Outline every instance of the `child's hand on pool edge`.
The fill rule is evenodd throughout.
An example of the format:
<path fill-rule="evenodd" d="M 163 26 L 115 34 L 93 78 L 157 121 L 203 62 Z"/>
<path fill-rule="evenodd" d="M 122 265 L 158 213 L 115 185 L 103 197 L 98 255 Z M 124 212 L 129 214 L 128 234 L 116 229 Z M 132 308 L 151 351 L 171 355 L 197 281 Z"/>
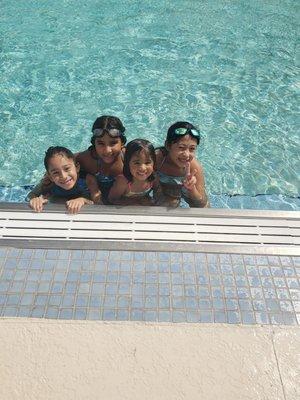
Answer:
<path fill-rule="evenodd" d="M 47 203 L 48 203 L 48 199 L 46 198 L 42 195 L 38 196 L 40 197 L 35 197 L 31 199 L 30 198 L 30 203 L 29 203 L 31 208 L 36 212 L 41 212 L 43 209 L 43 205 Z"/>
<path fill-rule="evenodd" d="M 94 204 L 94 202 L 85 198 L 81 197 L 70 200 L 69 199 L 66 203 L 67 209 L 69 213 L 74 214 L 78 213 L 81 209 L 83 205 L 87 204 L 90 205 Z"/>

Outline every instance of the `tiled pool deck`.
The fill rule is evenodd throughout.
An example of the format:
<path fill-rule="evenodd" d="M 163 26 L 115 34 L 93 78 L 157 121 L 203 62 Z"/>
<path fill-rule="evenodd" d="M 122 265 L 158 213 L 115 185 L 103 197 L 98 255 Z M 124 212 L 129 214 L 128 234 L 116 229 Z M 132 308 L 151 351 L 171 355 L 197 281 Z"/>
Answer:
<path fill-rule="evenodd" d="M 61 319 L 121 320 L 142 321 L 251 324 L 278 324 L 295 325 L 300 324 L 300 257 L 196 253 L 111 251 L 21 249 L 4 247 L 0 247 L 0 317 L 35 317 Z"/>

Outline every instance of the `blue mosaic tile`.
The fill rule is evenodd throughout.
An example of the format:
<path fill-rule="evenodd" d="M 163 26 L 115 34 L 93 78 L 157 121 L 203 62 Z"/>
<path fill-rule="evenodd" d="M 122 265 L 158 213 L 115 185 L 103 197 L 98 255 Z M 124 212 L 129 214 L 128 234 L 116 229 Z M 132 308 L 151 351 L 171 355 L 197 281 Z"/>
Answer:
<path fill-rule="evenodd" d="M 87 309 L 85 308 L 75 308 L 74 315 L 74 319 L 83 320 L 85 320 L 87 317 Z M 105 318 L 103 319 L 107 319 L 109 318 Z"/>
<path fill-rule="evenodd" d="M 175 322 L 186 322 L 186 313 L 183 311 L 176 311 L 174 310 L 172 314 L 172 321 Z"/>
<path fill-rule="evenodd" d="M 49 306 L 58 306 L 62 303 L 61 302 L 62 299 L 60 295 L 51 295 L 50 297 L 49 295 L 49 300 L 48 302 Z"/>
<path fill-rule="evenodd" d="M 282 265 L 285 266 L 292 266 L 293 264 L 292 258 L 291 257 L 287 257 L 281 256 L 280 259 Z"/>
<path fill-rule="evenodd" d="M 257 256 L 225 254 L 181 253 L 83 251 L 28 249 L 6 249 L 0 248 L 0 304 L 2 315 L 73 319 L 91 319 L 190 322 L 204 322 L 257 324 L 299 324 L 300 312 L 299 306 L 300 300 L 300 257 Z"/>
<path fill-rule="evenodd" d="M 51 319 L 51 318 L 55 319 L 58 318 L 59 310 L 57 307 L 54 307 L 48 306 L 47 311 L 46 309 L 45 317 Z"/>
<path fill-rule="evenodd" d="M 294 278 L 296 279 L 290 278 L 288 278 L 286 279 L 288 287 L 292 289 L 299 289 L 299 284 L 298 279 Z"/>
<path fill-rule="evenodd" d="M 16 317 L 18 314 L 18 307 L 8 306 L 2 311 L 2 316 L 9 317 Z"/>
<path fill-rule="evenodd" d="M 199 286 L 198 289 L 198 295 L 201 299 L 202 298 L 210 297 L 210 292 L 208 288 L 204 286 Z"/>
<path fill-rule="evenodd" d="M 170 281 L 170 274 L 166 273 L 159 273 L 158 276 L 158 282 L 161 283 L 169 283 Z"/>
<path fill-rule="evenodd" d="M 103 306 L 103 297 L 105 296 L 99 295 L 94 295 L 90 296 L 90 307 L 97 308 L 101 308 L 99 307 Z M 121 307 L 120 304 L 119 306 Z"/>
<path fill-rule="evenodd" d="M 214 322 L 213 312 L 211 311 L 200 311 L 200 321 L 203 323 L 210 323 Z"/>
<path fill-rule="evenodd" d="M 273 314 L 269 314 L 269 316 L 271 323 L 276 325 L 276 324 L 280 325 L 284 324 L 284 321 L 283 314 L 279 313 L 275 314 L 271 313 Z"/>
<path fill-rule="evenodd" d="M 213 286 L 220 286 L 222 284 L 222 280 L 220 276 L 212 275 L 214 276 L 210 276 L 210 284 Z"/>
<path fill-rule="evenodd" d="M 69 295 L 67 294 L 63 296 L 62 301 L 62 307 L 72 307 L 75 303 L 75 295 Z"/>
<path fill-rule="evenodd" d="M 170 295 L 171 291 L 171 289 L 170 285 L 166 284 L 161 284 L 163 285 L 159 285 L 159 294 L 162 295 Z"/>
<path fill-rule="evenodd" d="M 233 299 L 226 299 L 226 309 L 230 311 L 235 311 L 239 309 L 239 302 L 237 300 Z"/>
<path fill-rule="evenodd" d="M 290 313 L 287 312 L 283 313 L 283 317 L 284 323 L 286 325 L 297 325 L 297 319 L 294 313 L 288 312 Z"/>
<path fill-rule="evenodd" d="M 256 256 L 256 264 L 259 265 L 268 265 L 268 257 L 266 256 Z"/>
<path fill-rule="evenodd" d="M 183 296 L 184 294 L 184 286 L 182 285 L 172 285 L 172 294 L 175 296 Z"/>
<path fill-rule="evenodd" d="M 83 295 L 78 295 L 76 301 L 75 306 L 78 307 L 87 307 L 89 302 L 89 296 Z"/>
<path fill-rule="evenodd" d="M 129 311 L 127 310 L 117 310 L 117 317 L 116 319 L 120 321 L 125 321 L 129 320 Z"/>
<path fill-rule="evenodd" d="M 240 314 L 237 312 L 233 311 L 229 311 L 227 312 L 228 318 L 228 323 L 233 324 L 237 324 L 241 323 L 241 321 Z"/>
<path fill-rule="evenodd" d="M 290 298 L 290 294 L 288 290 L 287 289 L 279 288 L 280 289 L 276 289 L 277 295 L 278 298 L 281 299 L 288 299 Z"/>
<path fill-rule="evenodd" d="M 255 311 L 266 311 L 267 309 L 266 304 L 264 300 L 253 300 L 253 307 Z"/>
<path fill-rule="evenodd" d="M 158 312 L 158 321 L 161 322 L 171 322 L 172 320 L 172 315 L 170 311 L 160 310 Z"/>
<path fill-rule="evenodd" d="M 209 299 L 205 299 L 203 300 L 199 300 L 199 306 L 200 310 L 207 310 L 212 308 L 212 305 L 210 300 Z"/>
<path fill-rule="evenodd" d="M 30 317 L 31 311 L 31 307 L 27 306 L 28 307 L 24 306 L 20 306 L 18 312 L 17 316 L 20 317 Z"/>
<path fill-rule="evenodd" d="M 30 316 L 34 318 L 42 318 L 44 316 L 45 312 L 45 307 L 37 306 L 38 307 L 33 307 L 32 312 L 31 310 L 31 314 Z"/>
<path fill-rule="evenodd" d="M 215 311 L 214 314 L 214 322 L 219 323 L 226 323 L 227 321 L 227 316 L 225 312 L 219 311 Z"/>
<path fill-rule="evenodd" d="M 242 322 L 245 324 L 255 324 L 256 320 L 255 322 L 255 316 L 253 312 L 249 312 L 243 311 L 242 313 L 241 311 Z"/>
<path fill-rule="evenodd" d="M 184 309 L 185 307 L 185 301 L 184 297 L 171 297 L 172 307 L 175 309 Z"/>
<path fill-rule="evenodd" d="M 270 323 L 268 314 L 265 312 L 255 312 L 256 323 L 257 322 L 259 324 L 268 324 Z"/>
<path fill-rule="evenodd" d="M 73 319 L 73 309 L 71 308 L 62 308 L 60 311 L 59 318 L 67 320 L 72 319 Z M 90 318 L 91 319 L 93 319 L 91 315 Z M 100 318 L 95 318 L 98 319 Z"/>
<path fill-rule="evenodd" d="M 135 321 L 140 321 L 144 320 L 143 314 L 143 310 L 139 309 L 131 309 L 130 318 L 130 320 Z"/>
<path fill-rule="evenodd" d="M 187 309 L 191 309 L 195 310 L 199 308 L 198 303 L 197 298 L 193 297 L 189 297 L 185 298 L 185 308 Z"/>
<path fill-rule="evenodd" d="M 144 320 L 147 321 L 152 321 L 154 322 L 158 320 L 158 313 L 155 311 L 145 310 L 144 315 Z"/>
<path fill-rule="evenodd" d="M 263 288 L 263 292 L 266 299 L 275 299 L 277 298 L 277 294 L 275 289 L 271 288 Z"/>

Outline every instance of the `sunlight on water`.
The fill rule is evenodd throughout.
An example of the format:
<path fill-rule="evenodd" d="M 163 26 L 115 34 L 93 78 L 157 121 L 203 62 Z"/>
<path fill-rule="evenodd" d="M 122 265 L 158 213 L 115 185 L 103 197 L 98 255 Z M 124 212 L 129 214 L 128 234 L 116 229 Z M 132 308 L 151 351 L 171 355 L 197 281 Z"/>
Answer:
<path fill-rule="evenodd" d="M 81 2 L 66 0 L 39 1 L 27 0 L 12 1 L 2 0 L 0 18 L 0 185 L 18 185 L 34 183 L 43 173 L 43 154 L 50 145 L 64 145 L 75 151 L 88 148 L 92 122 L 99 115 L 108 113 L 118 115 L 126 126 L 129 139 L 136 137 L 148 138 L 156 145 L 162 144 L 168 126 L 177 120 L 189 120 L 199 126 L 205 137 L 198 154 L 204 165 L 209 193 L 244 194 L 281 194 L 294 197 L 299 195 L 299 134 L 296 123 L 298 82 L 296 59 L 297 21 L 297 2 L 291 1 L 183 1 L 154 1 L 143 3 L 137 0 L 117 1 L 88 0 Z"/>

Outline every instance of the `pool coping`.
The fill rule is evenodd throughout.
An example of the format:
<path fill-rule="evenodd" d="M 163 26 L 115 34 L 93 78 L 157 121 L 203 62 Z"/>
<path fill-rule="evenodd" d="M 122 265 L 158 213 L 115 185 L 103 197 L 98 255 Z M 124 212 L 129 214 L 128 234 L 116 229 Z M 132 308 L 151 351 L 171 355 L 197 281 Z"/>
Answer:
<path fill-rule="evenodd" d="M 80 218 L 84 219 L 88 215 L 95 215 L 99 219 L 103 216 L 121 217 L 134 220 L 137 216 L 146 218 L 168 218 L 166 222 L 171 224 L 174 220 L 198 220 L 200 226 L 202 217 L 211 224 L 211 228 L 218 232 L 225 218 L 227 222 L 244 230 L 243 236 L 252 220 L 254 226 L 259 225 L 260 221 L 263 221 L 272 227 L 273 223 L 286 232 L 283 236 L 292 238 L 289 245 L 280 244 L 280 239 L 271 244 L 266 244 L 262 242 L 252 243 L 235 243 L 227 242 L 229 235 L 224 234 L 224 241 L 216 243 L 202 242 L 181 242 L 144 240 L 136 241 L 129 239 L 125 241 L 116 240 L 67 239 L 69 240 L 38 238 L 32 237 L 28 238 L 20 236 L 16 238 L 3 237 L 0 229 L 0 246 L 6 246 L 26 248 L 72 249 L 91 250 L 103 250 L 136 251 L 185 252 L 232 253 L 254 254 L 287 255 L 300 256 L 299 240 L 300 232 L 300 212 L 296 211 L 260 210 L 204 209 L 189 208 L 189 209 L 158 207 L 136 207 L 106 206 L 86 206 L 76 217 L 66 214 L 64 204 L 50 204 L 45 206 L 45 210 L 41 213 L 33 213 L 26 203 L 0 203 L 0 219 L 5 220 L 5 212 L 11 212 L 13 216 L 21 212 L 24 218 L 40 218 L 42 222 L 51 220 L 51 214 L 58 213 L 67 221 Z M 261 236 L 262 232 L 258 231 L 257 237 Z M 242 221 L 246 221 L 244 227 Z"/>

